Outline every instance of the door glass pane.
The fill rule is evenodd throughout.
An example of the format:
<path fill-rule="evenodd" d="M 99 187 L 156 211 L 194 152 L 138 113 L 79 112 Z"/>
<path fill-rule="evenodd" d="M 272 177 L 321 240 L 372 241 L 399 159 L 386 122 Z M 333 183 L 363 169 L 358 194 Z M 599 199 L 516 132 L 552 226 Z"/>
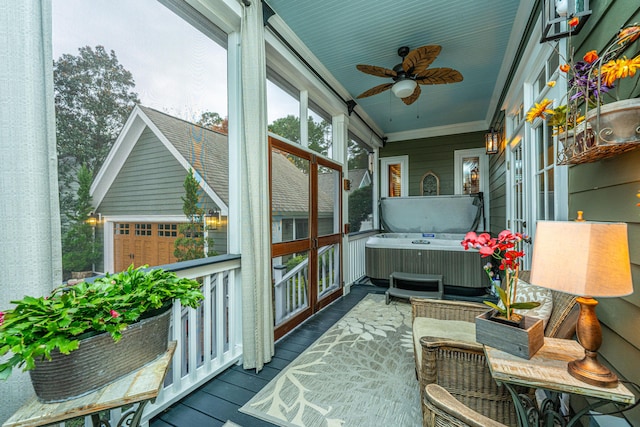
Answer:
<path fill-rule="evenodd" d="M 389 186 L 389 197 L 401 197 L 401 164 L 391 164 L 388 166 Z"/>
<path fill-rule="evenodd" d="M 480 190 L 480 164 L 479 157 L 465 157 L 462 159 L 463 163 L 463 194 L 469 194 L 478 193 Z"/>
<path fill-rule="evenodd" d="M 323 166 L 318 166 L 318 236 L 335 234 L 340 232 L 339 215 L 339 204 L 340 190 L 339 192 L 341 176 L 339 171 Z"/>
<path fill-rule="evenodd" d="M 544 174 L 538 174 L 538 181 L 537 185 L 538 189 L 537 194 L 538 195 L 537 202 L 537 219 L 546 219 L 545 210 L 545 205 L 544 182 Z"/>
<path fill-rule="evenodd" d="M 554 193 L 554 168 L 550 168 L 547 173 L 547 212 L 548 216 L 544 219 L 551 220 L 555 218 Z"/>
<path fill-rule="evenodd" d="M 275 327 L 281 324 L 309 306 L 308 277 L 309 279 L 309 259 L 308 252 L 302 252 L 273 258 L 272 262 L 274 310 L 274 315 Z"/>
<path fill-rule="evenodd" d="M 318 298 L 320 299 L 324 295 L 339 287 L 339 274 L 340 268 L 339 259 L 339 244 L 335 244 L 321 247 L 318 252 Z"/>
<path fill-rule="evenodd" d="M 309 161 L 299 157 L 274 148 L 272 152 L 272 210 L 271 214 L 272 226 L 272 243 L 284 242 L 308 238 L 309 234 Z"/>

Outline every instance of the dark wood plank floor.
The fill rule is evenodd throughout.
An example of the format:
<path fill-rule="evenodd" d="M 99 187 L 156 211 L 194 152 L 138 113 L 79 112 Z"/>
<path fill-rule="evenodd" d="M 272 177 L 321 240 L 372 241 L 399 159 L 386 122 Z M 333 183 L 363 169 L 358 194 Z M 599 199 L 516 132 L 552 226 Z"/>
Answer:
<path fill-rule="evenodd" d="M 245 370 L 240 366 L 233 366 L 182 400 L 151 420 L 150 427 L 198 427 L 202 426 L 219 427 L 229 420 L 245 427 L 255 427 L 272 426 L 274 425 L 237 411 L 283 369 L 369 293 L 384 293 L 385 289 L 369 285 L 356 285 L 351 287 L 351 292 L 335 302 L 276 343 L 274 358 L 258 373 L 253 370 Z"/>

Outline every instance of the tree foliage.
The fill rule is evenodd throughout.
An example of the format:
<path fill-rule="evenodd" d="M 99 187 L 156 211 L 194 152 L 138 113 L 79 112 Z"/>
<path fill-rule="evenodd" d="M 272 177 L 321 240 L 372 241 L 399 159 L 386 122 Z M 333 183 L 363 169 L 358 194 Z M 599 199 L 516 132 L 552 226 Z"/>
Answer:
<path fill-rule="evenodd" d="M 355 232 L 359 231 L 361 223 L 372 213 L 372 208 L 373 204 L 372 197 L 372 187 L 371 185 L 352 190 L 349 196 L 349 219 L 351 232 Z"/>
<path fill-rule="evenodd" d="M 223 118 L 216 112 L 204 112 L 196 123 L 201 126 L 221 133 L 228 134 L 228 117 Z"/>
<path fill-rule="evenodd" d="M 308 147 L 312 150 L 327 156 L 331 145 L 331 140 L 327 139 L 326 137 L 330 124 L 323 120 L 319 123 L 315 122 L 312 117 L 308 117 Z M 300 118 L 292 115 L 287 115 L 286 117 L 277 119 L 268 126 L 268 130 L 287 139 L 292 142 L 296 143 L 300 143 Z M 308 171 L 308 166 L 307 162 L 297 158 L 290 158 L 301 170 Z"/>
<path fill-rule="evenodd" d="M 188 220 L 188 223 L 178 225 L 178 231 L 181 236 L 176 239 L 174 243 L 174 256 L 180 261 L 204 258 L 204 232 L 202 218 L 204 210 L 198 206 L 199 198 L 198 196 L 199 184 L 190 168 L 183 185 L 185 190 L 185 196 L 182 197 L 183 203 L 183 211 Z"/>
<path fill-rule="evenodd" d="M 353 140 L 349 140 L 348 145 L 348 165 L 349 169 L 368 169 L 369 165 L 369 155 L 368 151 L 359 144 Z"/>
<path fill-rule="evenodd" d="M 94 227 L 87 222 L 93 210 L 90 189 L 93 177 L 91 172 L 86 166 L 82 165 L 78 171 L 77 178 L 78 184 L 77 197 L 74 202 L 74 209 L 64 213 L 67 217 L 70 226 L 63 235 L 62 242 L 62 249 L 63 253 L 62 260 L 65 273 L 73 271 L 90 271 L 101 256 L 101 247 L 95 240 Z"/>
<path fill-rule="evenodd" d="M 90 47 L 86 46 L 80 48 L 77 56 L 64 54 L 53 64 L 56 119 L 56 135 L 59 165 L 59 179 L 61 190 L 61 212 L 67 212 L 73 208 L 73 190 L 76 171 L 84 164 L 92 173 L 97 173 L 117 137 L 133 106 L 139 102 L 138 95 L 132 90 L 135 86 L 133 75 L 119 63 L 114 51 L 107 52 L 103 46 Z"/>

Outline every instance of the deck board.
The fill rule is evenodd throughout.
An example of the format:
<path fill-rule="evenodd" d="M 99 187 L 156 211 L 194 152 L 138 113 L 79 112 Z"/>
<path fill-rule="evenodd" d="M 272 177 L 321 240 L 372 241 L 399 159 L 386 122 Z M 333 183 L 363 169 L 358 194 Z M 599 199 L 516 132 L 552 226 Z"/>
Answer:
<path fill-rule="evenodd" d="M 186 427 L 203 426 L 218 427 L 230 420 L 244 427 L 270 427 L 272 424 L 239 412 L 238 409 L 248 401 L 282 370 L 320 337 L 327 330 L 369 293 L 384 293 L 384 288 L 366 285 L 356 285 L 351 288 L 350 294 L 338 300 L 281 339 L 275 345 L 275 356 L 258 374 L 253 370 L 245 370 L 239 366 L 233 366 L 222 373 L 179 402 L 158 415 L 150 421 L 150 427 Z"/>

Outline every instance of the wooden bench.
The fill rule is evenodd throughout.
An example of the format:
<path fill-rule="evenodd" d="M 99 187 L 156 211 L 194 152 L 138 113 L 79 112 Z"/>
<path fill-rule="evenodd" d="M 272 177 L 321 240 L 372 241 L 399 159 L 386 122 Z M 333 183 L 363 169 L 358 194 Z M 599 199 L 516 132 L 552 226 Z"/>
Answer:
<path fill-rule="evenodd" d="M 385 302 L 389 305 L 391 296 L 408 299 L 413 296 L 418 297 L 438 299 L 442 299 L 444 291 L 443 288 L 443 276 L 432 274 L 422 274 L 398 272 L 392 272 L 390 276 L 389 288 L 385 293 Z M 408 283 L 412 283 L 412 289 L 402 288 L 398 288 L 398 282 Z M 419 288 L 424 287 L 424 289 Z"/>

